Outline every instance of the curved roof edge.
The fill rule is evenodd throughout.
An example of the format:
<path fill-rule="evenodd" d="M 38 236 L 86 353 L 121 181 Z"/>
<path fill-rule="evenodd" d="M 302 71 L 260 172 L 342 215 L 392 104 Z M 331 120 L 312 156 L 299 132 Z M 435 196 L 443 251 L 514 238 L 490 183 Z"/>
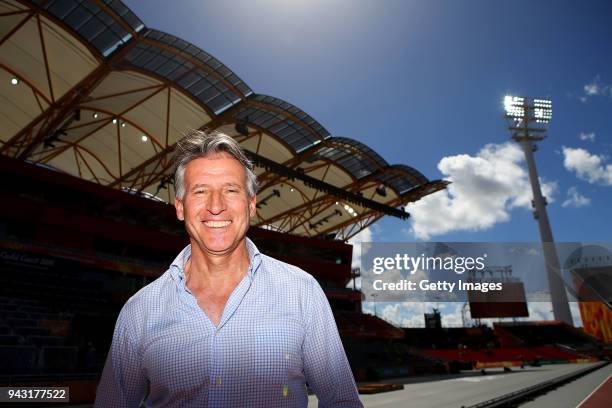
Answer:
<path fill-rule="evenodd" d="M 139 32 L 146 26 L 121 0 L 102 0 L 102 4 L 84 1 L 80 2 L 53 0 L 31 0 L 32 3 L 44 10 L 70 28 L 86 43 L 94 47 L 105 58 L 133 39 L 134 34 Z"/>
<path fill-rule="evenodd" d="M 361 180 L 366 177 L 389 166 L 388 163 L 376 152 L 368 146 L 361 142 L 347 137 L 335 136 L 327 139 L 324 145 L 319 146 L 312 156 L 315 158 L 324 158 L 332 161 L 343 169 L 348 173 L 357 181 Z"/>
<path fill-rule="evenodd" d="M 218 74 L 224 79 L 232 83 L 235 87 L 239 89 L 244 97 L 248 97 L 254 93 L 252 89 L 233 71 L 229 67 L 207 52 L 194 44 L 168 33 L 153 28 L 147 27 L 146 31 L 141 35 L 146 38 L 158 41 L 174 48 L 178 51 L 188 54 L 207 66 Z"/>
<path fill-rule="evenodd" d="M 231 115 L 233 120 L 240 122 L 246 125 L 251 124 L 260 128 L 275 136 L 288 145 L 298 154 L 315 146 L 322 141 L 329 138 L 330 134 L 318 121 L 298 107 L 279 98 L 260 94 L 252 94 L 244 101 L 237 105 Z"/>

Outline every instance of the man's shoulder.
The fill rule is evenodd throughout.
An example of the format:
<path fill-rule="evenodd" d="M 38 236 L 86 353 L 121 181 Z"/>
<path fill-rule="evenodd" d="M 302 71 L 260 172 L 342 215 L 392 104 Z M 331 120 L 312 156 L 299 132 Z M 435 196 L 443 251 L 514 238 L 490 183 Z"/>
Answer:
<path fill-rule="evenodd" d="M 270 290 L 274 288 L 291 296 L 301 296 L 307 293 L 311 293 L 318 286 L 318 282 L 311 274 L 296 266 L 262 254 L 262 270 L 265 277 L 266 285 Z"/>
<path fill-rule="evenodd" d="M 279 279 L 291 280 L 305 284 L 309 284 L 316 280 L 312 275 L 296 266 L 266 255 L 262 254 L 262 265 L 265 271 L 273 277 Z"/>

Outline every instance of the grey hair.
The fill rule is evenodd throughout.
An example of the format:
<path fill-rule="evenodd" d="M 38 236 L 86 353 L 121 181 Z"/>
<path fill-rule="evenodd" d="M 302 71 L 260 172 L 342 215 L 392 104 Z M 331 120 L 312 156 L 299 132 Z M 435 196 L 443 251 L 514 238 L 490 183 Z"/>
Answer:
<path fill-rule="evenodd" d="M 217 131 L 203 130 L 192 130 L 185 135 L 182 139 L 177 142 L 174 159 L 175 177 L 175 194 L 178 199 L 183 199 L 185 192 L 184 178 L 186 166 L 192 161 L 196 159 L 223 152 L 229 154 L 239 162 L 244 167 L 246 175 L 246 186 L 248 195 L 251 197 L 256 195 L 258 190 L 257 178 L 253 169 L 253 165 L 238 142 L 231 137 L 223 133 Z"/>

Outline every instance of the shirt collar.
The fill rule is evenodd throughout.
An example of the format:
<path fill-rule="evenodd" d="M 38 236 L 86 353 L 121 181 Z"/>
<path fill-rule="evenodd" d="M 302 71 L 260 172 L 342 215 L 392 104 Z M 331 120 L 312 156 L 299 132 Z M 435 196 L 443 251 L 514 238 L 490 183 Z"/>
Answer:
<path fill-rule="evenodd" d="M 184 266 L 191 256 L 191 244 L 189 244 L 181 251 L 171 264 L 169 270 L 171 277 L 180 285 L 184 288 L 186 282 L 185 277 Z M 246 242 L 249 260 L 249 266 L 247 274 L 250 280 L 253 280 L 256 272 L 261 264 L 261 253 L 253 242 L 249 238 L 245 238 Z"/>

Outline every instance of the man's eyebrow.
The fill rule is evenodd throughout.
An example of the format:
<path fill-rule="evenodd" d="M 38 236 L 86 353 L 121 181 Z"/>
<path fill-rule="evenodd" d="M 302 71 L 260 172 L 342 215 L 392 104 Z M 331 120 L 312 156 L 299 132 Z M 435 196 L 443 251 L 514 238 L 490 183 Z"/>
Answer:
<path fill-rule="evenodd" d="M 191 191 L 192 190 L 203 187 L 206 188 L 211 186 L 209 184 L 201 183 L 197 183 L 191 187 Z M 223 187 L 235 187 L 242 188 L 241 184 L 232 182 L 228 182 L 223 184 Z"/>

